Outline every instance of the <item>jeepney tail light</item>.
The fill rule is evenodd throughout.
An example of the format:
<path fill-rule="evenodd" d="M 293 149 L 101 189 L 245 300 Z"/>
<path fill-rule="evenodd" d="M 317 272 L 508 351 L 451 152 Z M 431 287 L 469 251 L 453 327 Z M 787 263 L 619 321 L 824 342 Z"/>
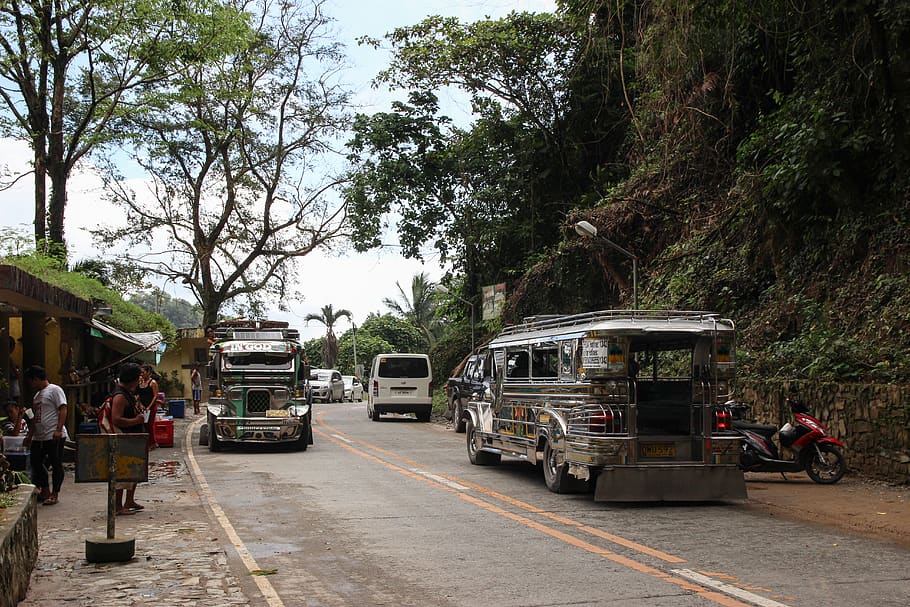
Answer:
<path fill-rule="evenodd" d="M 612 431 L 613 418 L 613 414 L 606 412 L 591 415 L 589 423 L 589 432 L 594 433 L 604 433 L 608 432 L 608 424 Z"/>
<path fill-rule="evenodd" d="M 732 430 L 732 416 L 730 411 L 724 410 L 722 411 L 715 411 L 715 431 L 728 431 Z"/>

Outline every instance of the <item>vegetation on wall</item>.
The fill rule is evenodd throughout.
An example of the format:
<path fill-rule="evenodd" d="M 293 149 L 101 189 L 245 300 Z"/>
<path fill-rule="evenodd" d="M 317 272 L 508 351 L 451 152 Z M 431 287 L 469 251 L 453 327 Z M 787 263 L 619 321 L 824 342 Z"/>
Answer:
<path fill-rule="evenodd" d="M 98 280 L 76 272 L 72 272 L 63 267 L 59 259 L 36 254 L 0 257 L 0 263 L 13 265 L 47 282 L 79 297 L 110 306 L 111 314 L 102 318 L 105 323 L 125 332 L 136 333 L 158 331 L 164 336 L 166 344 L 175 344 L 175 330 L 173 325 L 160 315 L 148 312 L 136 305 L 125 300 L 117 293 L 101 284 Z"/>

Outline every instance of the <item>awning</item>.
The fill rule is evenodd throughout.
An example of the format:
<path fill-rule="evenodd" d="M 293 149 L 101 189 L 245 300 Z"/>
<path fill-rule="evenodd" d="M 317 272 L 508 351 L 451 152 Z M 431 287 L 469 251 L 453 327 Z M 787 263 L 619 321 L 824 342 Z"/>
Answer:
<path fill-rule="evenodd" d="M 166 348 L 163 335 L 159 332 L 127 333 L 92 318 L 88 323 L 91 336 L 104 340 L 105 345 L 114 350 L 123 354 L 131 355 L 137 359 L 157 365 L 160 361 L 161 356 Z"/>

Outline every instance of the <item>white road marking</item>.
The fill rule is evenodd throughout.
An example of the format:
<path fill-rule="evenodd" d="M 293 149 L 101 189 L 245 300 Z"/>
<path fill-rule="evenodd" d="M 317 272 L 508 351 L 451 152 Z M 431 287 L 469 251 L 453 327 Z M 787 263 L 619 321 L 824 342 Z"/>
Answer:
<path fill-rule="evenodd" d="M 211 490 L 193 454 L 192 447 L 193 429 L 204 421 L 204 418 L 197 421 L 188 428 L 185 438 L 185 451 L 188 462 L 197 487 L 204 501 L 209 507 L 213 515 L 227 535 L 229 540 L 243 563 L 250 573 L 261 569 L 256 562 L 234 528 L 229 519 L 215 499 Z M 277 592 L 266 577 L 261 575 L 252 575 L 253 578 L 269 607 L 285 607 Z"/>
<path fill-rule="evenodd" d="M 410 468 L 410 471 L 435 481 L 456 491 L 466 492 L 470 489 L 462 485 L 436 474 L 431 473 L 425 470 L 416 468 Z"/>
<path fill-rule="evenodd" d="M 672 573 L 691 580 L 701 585 L 713 588 L 724 593 L 752 603 L 761 607 L 789 607 L 788 605 L 773 600 L 750 592 L 738 587 L 687 569 L 674 569 Z"/>

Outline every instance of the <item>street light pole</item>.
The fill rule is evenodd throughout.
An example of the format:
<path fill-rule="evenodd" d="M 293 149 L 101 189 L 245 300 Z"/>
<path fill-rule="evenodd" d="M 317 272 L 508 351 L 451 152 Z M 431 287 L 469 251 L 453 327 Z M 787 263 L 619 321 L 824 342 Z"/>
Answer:
<path fill-rule="evenodd" d="M 474 308 L 474 304 L 471 302 L 453 293 L 443 284 L 440 283 L 435 286 L 433 290 L 438 293 L 451 296 L 466 304 L 470 307 L 470 317 L 471 339 L 471 352 L 473 353 L 475 346 L 475 340 L 474 327 L 475 323 Z"/>
<path fill-rule="evenodd" d="M 358 372 L 357 353 L 356 330 L 356 325 L 352 319 L 350 319 L 352 325 L 353 341 L 353 348 L 354 370 L 355 374 L 359 373 Z"/>
<path fill-rule="evenodd" d="M 583 237 L 594 238 L 603 242 L 612 248 L 632 259 L 633 281 L 633 310 L 638 310 L 638 260 L 637 256 L 603 236 L 598 236 L 598 232 L 597 228 L 587 221 L 579 221 L 574 226 L 576 233 Z"/>

